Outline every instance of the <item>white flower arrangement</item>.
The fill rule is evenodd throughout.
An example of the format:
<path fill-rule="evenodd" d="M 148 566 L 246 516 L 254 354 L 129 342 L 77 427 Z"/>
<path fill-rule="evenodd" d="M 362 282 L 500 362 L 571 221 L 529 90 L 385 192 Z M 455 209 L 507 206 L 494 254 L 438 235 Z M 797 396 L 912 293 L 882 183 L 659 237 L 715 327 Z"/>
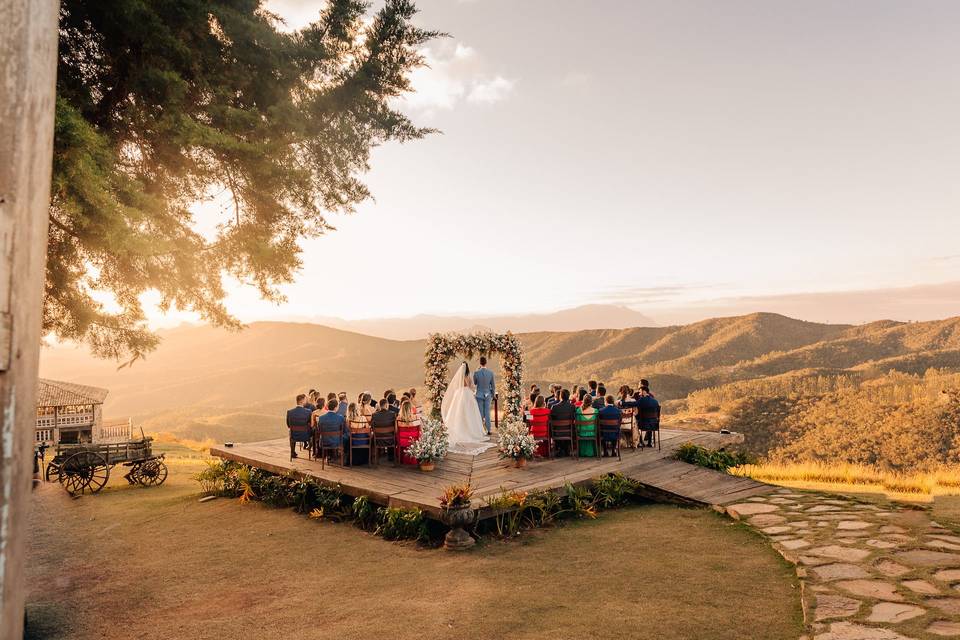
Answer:
<path fill-rule="evenodd" d="M 514 460 L 523 459 L 532 459 L 537 444 L 535 438 L 529 431 L 527 425 L 520 420 L 510 419 L 501 424 L 498 434 L 498 447 L 501 458 L 510 458 Z"/>
<path fill-rule="evenodd" d="M 406 449 L 406 453 L 421 463 L 425 462 L 438 461 L 444 457 L 448 450 L 448 436 L 445 428 L 441 421 L 430 418 L 423 418 L 421 422 L 420 436 L 412 442 Z"/>
<path fill-rule="evenodd" d="M 521 343 L 512 333 L 498 334 L 487 332 L 480 332 L 471 334 L 459 334 L 455 333 L 433 334 L 429 335 L 425 358 L 425 385 L 429 393 L 434 415 L 438 416 L 443 396 L 447 387 L 447 368 L 450 361 L 459 353 L 471 359 L 475 354 L 487 355 L 499 353 L 506 386 L 505 411 L 508 418 L 520 419 L 522 392 L 523 353 Z"/>

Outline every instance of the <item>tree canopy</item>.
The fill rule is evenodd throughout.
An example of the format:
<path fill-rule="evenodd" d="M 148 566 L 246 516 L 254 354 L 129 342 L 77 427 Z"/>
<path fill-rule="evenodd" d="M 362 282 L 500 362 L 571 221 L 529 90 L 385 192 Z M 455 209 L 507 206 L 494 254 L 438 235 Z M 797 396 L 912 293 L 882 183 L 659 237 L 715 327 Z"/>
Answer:
<path fill-rule="evenodd" d="M 393 99 L 410 90 L 409 71 L 425 63 L 418 52 L 423 43 L 442 34 L 413 25 L 416 8 L 410 0 L 388 0 L 371 18 L 366 0 L 329 0 L 318 13 L 317 21 L 298 31 L 285 31 L 280 18 L 264 9 L 260 0 L 61 0 L 54 160 L 43 329 L 61 338 L 86 342 L 99 357 L 135 360 L 156 346 L 159 338 L 147 328 L 140 298 L 147 291 L 159 291 L 161 309 L 191 310 L 216 326 L 239 327 L 224 305 L 224 277 L 228 275 L 256 287 L 265 299 L 282 301 L 277 286 L 291 281 L 300 264 L 300 240 L 330 231 L 329 212 L 349 212 L 370 195 L 360 177 L 368 168 L 371 149 L 385 141 L 418 139 L 431 131 L 416 126 L 393 106 Z M 213 234 L 200 232 L 191 205 L 212 199 L 228 205 Z M 102 304 L 100 292 L 111 293 L 118 306 Z"/>

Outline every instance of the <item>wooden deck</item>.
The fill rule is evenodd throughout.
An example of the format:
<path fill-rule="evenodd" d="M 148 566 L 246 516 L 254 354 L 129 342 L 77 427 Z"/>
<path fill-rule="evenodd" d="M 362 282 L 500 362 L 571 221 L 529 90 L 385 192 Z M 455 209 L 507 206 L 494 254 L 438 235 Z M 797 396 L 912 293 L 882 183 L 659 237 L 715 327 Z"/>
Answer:
<path fill-rule="evenodd" d="M 366 466 L 344 467 L 307 459 L 305 453 L 291 462 L 287 439 L 235 444 L 231 447 L 219 446 L 211 448 L 211 455 L 247 464 L 279 474 L 300 473 L 324 484 L 339 484 L 342 491 L 351 496 L 367 495 L 372 502 L 393 507 L 419 507 L 435 518 L 439 513 L 439 497 L 445 487 L 452 484 L 470 482 L 476 490 L 474 503 L 480 508 L 480 518 L 490 515 L 482 506 L 484 498 L 506 490 L 560 490 L 567 484 L 585 483 L 605 474 L 618 472 L 641 483 L 644 492 L 652 498 L 708 505 L 724 505 L 771 491 L 772 487 L 755 481 L 712 471 L 671 459 L 675 449 L 686 441 L 714 448 L 730 443 L 739 436 L 686 430 L 663 430 L 662 449 L 624 450 L 621 462 L 614 458 L 564 458 L 531 461 L 524 469 L 515 469 L 511 462 L 499 458 L 495 448 L 476 456 L 450 453 L 431 473 L 424 473 L 413 467 L 382 463 L 377 467 Z"/>

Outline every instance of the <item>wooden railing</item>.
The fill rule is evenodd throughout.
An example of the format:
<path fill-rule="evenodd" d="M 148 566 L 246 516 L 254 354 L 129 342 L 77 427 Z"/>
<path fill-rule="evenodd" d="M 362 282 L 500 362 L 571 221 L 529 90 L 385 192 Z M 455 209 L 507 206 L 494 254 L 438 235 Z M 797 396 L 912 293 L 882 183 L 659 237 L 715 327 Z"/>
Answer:
<path fill-rule="evenodd" d="M 78 414 L 61 414 L 55 418 L 53 415 L 48 415 L 37 417 L 36 422 L 36 428 L 41 429 L 68 426 L 92 426 L 94 423 L 94 413 L 80 413 Z"/>
<path fill-rule="evenodd" d="M 114 419 L 103 423 L 99 430 L 99 434 L 97 438 L 97 442 L 124 442 L 130 440 L 132 435 L 132 421 L 129 419 Z"/>

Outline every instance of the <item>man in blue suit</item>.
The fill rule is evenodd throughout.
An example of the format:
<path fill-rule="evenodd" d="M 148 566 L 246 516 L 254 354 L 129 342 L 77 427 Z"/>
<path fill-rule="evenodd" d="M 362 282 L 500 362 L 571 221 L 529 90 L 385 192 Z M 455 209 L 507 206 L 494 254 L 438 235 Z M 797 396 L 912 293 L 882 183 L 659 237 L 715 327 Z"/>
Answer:
<path fill-rule="evenodd" d="M 490 410 L 491 402 L 495 392 L 495 384 L 493 372 L 486 368 L 487 361 L 486 357 L 481 356 L 479 360 L 480 366 L 473 376 L 473 380 L 476 388 L 475 394 L 481 416 L 484 422 L 485 428 L 488 435 L 491 433 Z"/>
<path fill-rule="evenodd" d="M 335 398 L 328 401 L 326 406 L 327 412 L 317 418 L 317 429 L 322 432 L 328 432 L 336 430 L 340 436 L 325 436 L 323 446 L 336 446 L 338 437 L 344 448 L 345 453 L 349 437 L 349 432 L 345 418 L 337 412 L 339 401 Z"/>
<path fill-rule="evenodd" d="M 616 407 L 614 396 L 604 396 L 599 394 L 601 387 L 599 387 L 596 402 L 593 406 L 597 408 L 599 403 L 598 416 L 598 420 L 614 420 L 619 423 L 622 415 L 621 410 Z M 613 450 L 617 444 L 616 440 L 608 440 L 604 439 L 601 443 L 604 457 L 613 454 Z M 619 438 L 619 429 L 617 432 L 617 438 Z"/>
<path fill-rule="evenodd" d="M 310 432 L 311 410 L 305 406 L 306 400 L 306 394 L 300 394 L 296 396 L 297 406 L 287 411 L 286 423 L 289 430 L 290 442 L 291 458 L 298 457 L 295 450 L 296 442 L 309 442 L 310 436 Z"/>

